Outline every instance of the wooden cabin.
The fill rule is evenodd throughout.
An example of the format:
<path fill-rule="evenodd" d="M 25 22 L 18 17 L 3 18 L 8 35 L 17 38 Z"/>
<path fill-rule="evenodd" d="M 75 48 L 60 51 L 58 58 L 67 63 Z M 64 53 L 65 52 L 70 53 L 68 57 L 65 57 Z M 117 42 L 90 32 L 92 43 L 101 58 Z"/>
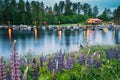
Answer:
<path fill-rule="evenodd" d="M 102 22 L 103 21 L 97 18 L 90 18 L 86 20 L 86 23 L 89 24 L 101 24 Z"/>

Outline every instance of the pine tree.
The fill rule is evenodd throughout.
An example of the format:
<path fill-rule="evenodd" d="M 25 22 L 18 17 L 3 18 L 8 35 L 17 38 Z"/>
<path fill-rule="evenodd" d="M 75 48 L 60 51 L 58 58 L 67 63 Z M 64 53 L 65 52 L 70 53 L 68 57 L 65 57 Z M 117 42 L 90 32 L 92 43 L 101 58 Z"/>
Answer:
<path fill-rule="evenodd" d="M 96 18 L 99 13 L 98 8 L 99 7 L 95 6 L 93 8 L 93 14 Z"/>

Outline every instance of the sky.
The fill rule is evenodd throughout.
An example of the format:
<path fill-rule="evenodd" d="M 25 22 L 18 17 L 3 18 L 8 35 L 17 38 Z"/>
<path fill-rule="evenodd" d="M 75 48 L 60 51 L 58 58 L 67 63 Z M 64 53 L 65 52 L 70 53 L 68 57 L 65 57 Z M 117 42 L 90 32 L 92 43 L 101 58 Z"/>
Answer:
<path fill-rule="evenodd" d="M 110 8 L 112 11 L 120 5 L 120 0 L 69 0 L 72 2 L 81 2 L 82 4 L 85 3 L 89 3 L 91 6 L 92 7 L 96 5 L 98 6 L 100 12 L 101 14 L 105 7 L 106 8 Z M 44 2 L 45 5 L 52 6 L 56 3 L 59 3 L 59 1 L 66 1 L 64 0 L 34 0 L 34 1 Z M 33 0 L 29 0 L 29 1 L 33 1 Z"/>

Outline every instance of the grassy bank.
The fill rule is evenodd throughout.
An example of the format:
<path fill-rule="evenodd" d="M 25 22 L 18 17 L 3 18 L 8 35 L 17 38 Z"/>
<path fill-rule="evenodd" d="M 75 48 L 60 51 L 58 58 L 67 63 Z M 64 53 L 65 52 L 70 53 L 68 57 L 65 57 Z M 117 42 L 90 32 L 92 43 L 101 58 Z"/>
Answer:
<path fill-rule="evenodd" d="M 44 56 L 42 54 L 38 55 L 35 55 L 29 52 L 23 56 L 20 56 L 20 60 L 21 64 L 20 65 L 20 69 L 21 73 L 20 74 L 20 78 L 23 80 L 119 80 L 120 78 L 120 57 L 120 47 L 118 46 L 104 46 L 97 45 L 93 46 L 90 46 L 85 48 L 81 48 L 80 51 L 65 53 L 61 53 L 61 51 L 57 52 L 56 54 L 52 54 Z M 10 76 L 11 70 L 10 65 L 12 64 L 7 63 L 6 66 L 7 79 L 10 80 L 11 80 Z M 11 53 L 14 53 L 14 48 L 13 46 L 13 52 Z M 19 57 L 15 57 L 16 60 Z M 13 54 L 16 55 L 16 54 L 17 53 Z M 11 63 L 11 60 L 10 61 Z"/>
<path fill-rule="evenodd" d="M 52 25 L 53 26 L 65 27 L 68 26 L 75 26 L 86 25 L 85 21 L 83 22 L 81 22 L 73 24 L 64 24 Z"/>

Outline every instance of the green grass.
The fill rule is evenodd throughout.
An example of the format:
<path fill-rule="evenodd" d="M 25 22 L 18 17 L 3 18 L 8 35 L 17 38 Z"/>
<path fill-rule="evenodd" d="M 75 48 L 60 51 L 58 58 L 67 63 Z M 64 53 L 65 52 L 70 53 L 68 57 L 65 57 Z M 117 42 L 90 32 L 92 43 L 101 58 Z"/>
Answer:
<path fill-rule="evenodd" d="M 80 51 L 84 53 L 85 54 L 87 54 L 90 50 L 90 54 L 97 51 L 98 52 L 104 52 L 109 49 L 112 48 L 116 48 L 120 45 L 113 46 L 115 45 L 94 45 L 92 46 L 88 46 L 85 48 L 80 48 Z"/>
<path fill-rule="evenodd" d="M 56 80 L 119 80 L 120 78 L 120 59 L 113 59 L 107 60 L 106 57 L 106 51 L 111 48 L 116 48 L 120 45 L 113 46 L 109 45 L 109 46 L 104 45 L 100 46 L 102 45 L 97 45 L 93 46 L 90 46 L 86 48 L 80 49 L 80 51 L 72 52 L 68 53 L 70 54 L 70 53 L 75 55 L 76 57 L 76 61 L 78 57 L 78 53 L 81 52 L 85 55 L 89 52 L 91 55 L 95 52 L 100 52 L 102 54 L 101 58 L 101 62 L 103 62 L 102 66 L 100 68 L 96 68 L 90 67 L 91 68 L 86 67 L 85 63 L 83 66 L 80 66 L 78 62 L 77 63 L 73 65 L 73 68 L 69 70 L 63 69 L 63 70 L 59 72 L 59 71 L 57 72 L 53 71 L 49 71 L 47 67 L 47 62 L 43 65 L 44 66 L 40 68 L 40 72 L 39 75 L 38 80 L 52 80 L 53 76 L 54 78 L 55 76 Z M 33 80 L 31 78 L 33 77 L 30 77 L 33 70 L 33 69 L 30 65 L 29 68 L 27 79 L 29 80 Z M 32 58 L 33 58 L 33 56 L 25 56 L 29 58 L 27 59 Z M 39 63 L 39 57 L 36 57 L 38 61 Z M 23 72 L 25 69 L 26 68 L 23 68 Z M 27 55 L 29 55 L 28 53 Z"/>
<path fill-rule="evenodd" d="M 51 26 L 57 26 L 61 27 L 72 26 L 79 26 L 77 25 L 81 26 L 79 25 L 85 25 L 85 22 L 78 22 L 80 23 L 70 24 L 65 24 L 53 25 Z"/>
<path fill-rule="evenodd" d="M 53 71 L 49 71 L 47 66 L 48 62 L 48 60 L 44 63 L 42 67 L 39 67 L 39 69 L 38 80 L 54 80 L 51 78 L 55 77 L 56 79 L 57 80 L 120 80 L 120 59 L 113 59 L 115 58 L 108 60 L 106 58 L 106 51 L 111 48 L 117 48 L 120 46 L 118 45 L 95 45 L 93 46 L 89 46 L 85 48 L 82 48 L 78 51 L 73 52 L 69 52 L 69 53 L 65 55 L 68 56 L 68 54 L 74 54 L 77 62 L 73 65 L 72 69 L 68 70 L 64 69 L 61 70 L 63 71 L 56 71 L 58 72 Z M 81 66 L 80 65 L 78 62 L 78 53 L 81 52 L 85 55 L 89 52 L 91 56 L 94 52 L 100 52 L 102 54 L 100 60 L 102 63 L 101 67 L 97 68 L 89 67 L 88 68 L 86 64 L 85 64 Z M 23 66 L 22 64 L 21 69 L 22 74 L 23 74 L 26 68 L 28 66 L 29 68 L 27 74 L 27 80 L 33 80 L 32 77 L 32 72 L 37 69 L 35 68 L 34 68 L 30 65 L 32 64 L 28 64 L 27 66 Z M 28 53 L 23 56 L 20 56 L 21 59 L 23 59 L 23 57 L 26 57 L 27 60 L 32 61 L 33 58 L 36 58 L 37 62 L 38 66 L 39 65 L 40 55 L 36 55 L 32 54 L 33 53 L 29 51 Z M 9 65 L 7 62 L 7 71 L 9 74 L 10 72 L 10 68 L 9 69 L 8 67 L 10 67 L 10 63 Z"/>

